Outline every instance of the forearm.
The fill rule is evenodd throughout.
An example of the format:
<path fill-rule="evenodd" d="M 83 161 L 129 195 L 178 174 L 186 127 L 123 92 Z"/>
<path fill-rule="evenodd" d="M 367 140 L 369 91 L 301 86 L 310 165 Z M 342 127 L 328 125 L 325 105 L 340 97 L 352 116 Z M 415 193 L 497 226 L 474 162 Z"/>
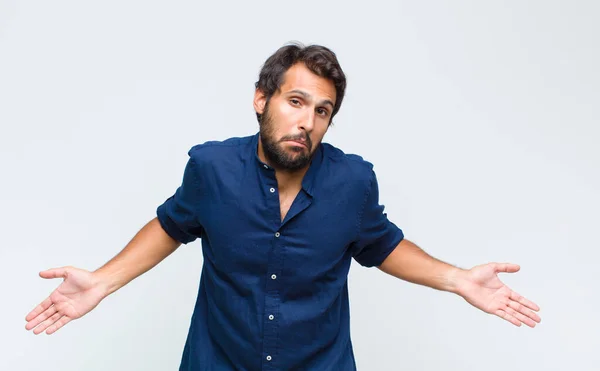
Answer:
<path fill-rule="evenodd" d="M 464 270 L 441 261 L 429 255 L 416 245 L 405 238 L 379 267 L 380 270 L 393 276 L 409 282 L 433 288 L 438 290 L 458 293 L 457 285 L 460 276 Z"/>
<path fill-rule="evenodd" d="M 177 249 L 182 244 L 171 238 L 164 230 L 159 223 L 158 219 L 154 218 L 143 227 L 132 239 L 125 247 L 122 251 L 93 273 L 96 278 L 105 291 L 106 295 L 113 293 L 134 279 L 152 268 Z"/>

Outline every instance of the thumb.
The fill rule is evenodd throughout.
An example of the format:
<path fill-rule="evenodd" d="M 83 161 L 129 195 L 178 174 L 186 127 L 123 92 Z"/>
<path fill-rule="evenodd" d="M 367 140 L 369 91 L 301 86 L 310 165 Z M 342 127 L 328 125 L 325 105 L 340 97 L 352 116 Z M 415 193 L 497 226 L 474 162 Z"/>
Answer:
<path fill-rule="evenodd" d="M 520 270 L 520 266 L 516 264 L 508 263 L 496 263 L 495 267 L 495 271 L 498 273 L 502 272 L 503 273 L 512 273 L 517 272 Z"/>
<path fill-rule="evenodd" d="M 62 267 L 58 268 L 54 268 L 39 272 L 40 277 L 47 279 L 59 278 L 62 277 L 66 278 L 68 271 L 69 267 Z"/>

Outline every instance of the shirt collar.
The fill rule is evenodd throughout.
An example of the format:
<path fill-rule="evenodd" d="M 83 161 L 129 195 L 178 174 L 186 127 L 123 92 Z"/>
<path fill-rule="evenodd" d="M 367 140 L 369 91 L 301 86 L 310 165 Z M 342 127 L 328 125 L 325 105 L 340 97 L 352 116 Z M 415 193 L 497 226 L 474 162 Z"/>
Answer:
<path fill-rule="evenodd" d="M 323 160 L 323 146 L 320 142 L 313 156 L 309 168 L 305 174 L 302 181 L 302 187 L 306 193 L 307 193 L 311 196 L 313 196 L 317 175 L 322 164 Z M 258 155 L 258 147 L 259 133 L 256 133 L 252 138 L 251 146 L 257 165 L 267 170 L 274 172 L 274 169 L 270 166 L 261 161 Z"/>

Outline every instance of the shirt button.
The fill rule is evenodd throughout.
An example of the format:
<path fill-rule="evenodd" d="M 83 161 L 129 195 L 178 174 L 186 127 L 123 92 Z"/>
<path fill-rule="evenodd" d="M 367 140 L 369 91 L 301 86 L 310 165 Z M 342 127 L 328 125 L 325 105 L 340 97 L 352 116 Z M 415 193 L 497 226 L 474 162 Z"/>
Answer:
<path fill-rule="evenodd" d="M 274 316 L 273 315 L 269 315 L 268 319 L 269 317 L 269 320 L 273 320 L 274 318 Z"/>
<path fill-rule="evenodd" d="M 272 274 L 271 279 L 274 280 L 278 277 L 274 274 Z"/>
<path fill-rule="evenodd" d="M 278 232 L 276 232 L 275 235 L 275 237 L 280 237 L 280 233 Z"/>
<path fill-rule="evenodd" d="M 272 358 L 269 354 L 266 358 L 267 361 L 271 361 Z"/>
<path fill-rule="evenodd" d="M 270 192 L 273 193 L 275 192 L 275 189 L 274 188 L 270 188 Z"/>

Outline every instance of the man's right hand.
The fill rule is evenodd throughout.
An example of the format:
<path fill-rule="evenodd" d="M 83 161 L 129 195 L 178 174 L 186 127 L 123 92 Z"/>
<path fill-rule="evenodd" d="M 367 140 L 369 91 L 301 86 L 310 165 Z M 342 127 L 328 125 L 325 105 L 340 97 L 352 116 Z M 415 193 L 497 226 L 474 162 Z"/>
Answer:
<path fill-rule="evenodd" d="M 107 294 L 106 289 L 94 274 L 85 270 L 73 267 L 64 267 L 46 270 L 39 273 L 42 278 L 50 279 L 55 278 L 64 278 L 63 282 L 42 302 L 26 316 L 26 330 L 34 329 L 33 333 L 37 335 L 45 331 L 49 335 L 55 332 L 70 321 L 81 317 L 96 307 Z"/>
<path fill-rule="evenodd" d="M 64 278 L 63 282 L 39 305 L 26 316 L 27 323 L 25 329 L 32 330 L 36 335 L 46 331 L 47 334 L 52 334 L 72 320 L 81 317 L 93 309 L 107 296 L 121 288 L 129 282 L 155 266 L 161 261 L 176 250 L 182 243 L 174 239 L 167 234 L 156 217 L 144 226 L 125 247 L 122 251 L 101 267 L 95 271 L 91 272 L 73 267 L 66 267 L 50 269 L 39 273 L 42 278 L 50 279 L 55 278 Z"/>

